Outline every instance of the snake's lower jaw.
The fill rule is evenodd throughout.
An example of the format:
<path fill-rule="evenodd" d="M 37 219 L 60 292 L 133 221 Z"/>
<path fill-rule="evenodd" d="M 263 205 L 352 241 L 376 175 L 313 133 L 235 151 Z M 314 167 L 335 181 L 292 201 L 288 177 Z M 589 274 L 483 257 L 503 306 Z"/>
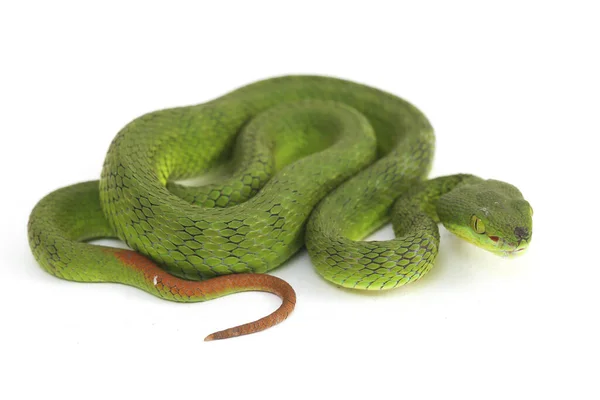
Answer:
<path fill-rule="evenodd" d="M 505 256 L 509 257 L 513 257 L 518 256 L 524 254 L 528 246 L 526 245 L 524 246 L 520 246 L 511 251 L 507 251 L 505 255 Z"/>
<path fill-rule="evenodd" d="M 454 233 L 474 245 L 482 249 L 490 252 L 496 255 L 504 257 L 513 257 L 524 254 L 526 249 L 528 248 L 529 242 L 525 242 L 518 245 L 514 244 L 508 243 L 502 239 L 496 241 L 487 239 L 479 240 L 472 235 L 460 234 L 456 232 Z"/>
<path fill-rule="evenodd" d="M 525 253 L 525 251 L 528 247 L 529 243 L 525 243 L 517 246 L 498 246 L 501 248 L 494 249 L 490 249 L 490 251 L 497 255 L 504 257 L 514 257 L 519 256 Z"/>

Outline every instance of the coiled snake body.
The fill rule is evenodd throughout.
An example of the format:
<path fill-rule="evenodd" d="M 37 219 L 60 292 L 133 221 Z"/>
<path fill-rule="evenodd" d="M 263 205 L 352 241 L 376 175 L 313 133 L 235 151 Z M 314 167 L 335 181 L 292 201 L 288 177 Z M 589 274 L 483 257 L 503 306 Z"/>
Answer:
<path fill-rule="evenodd" d="M 125 283 L 174 301 L 202 301 L 241 291 L 254 290 L 273 292 L 284 299 L 280 309 L 258 321 L 209 335 L 208 341 L 260 331 L 284 319 L 294 307 L 295 293 L 288 283 L 264 273 L 278 267 L 305 244 L 316 268 L 323 277 L 339 286 L 369 290 L 392 289 L 420 278 L 433 266 L 439 243 L 438 222 L 465 239 L 494 252 L 511 255 L 527 248 L 531 235 L 531 208 L 514 186 L 465 174 L 426 180 L 434 154 L 434 135 L 428 119 L 414 106 L 388 93 L 349 81 L 317 76 L 287 76 L 254 83 L 205 104 L 156 111 L 135 119 L 120 131 L 108 150 L 100 181 L 81 183 L 55 191 L 40 201 L 31 213 L 28 232 L 31 248 L 40 265 L 53 275 L 75 281 Z M 387 241 L 360 241 L 391 218 L 397 238 Z M 102 237 L 119 237 L 134 251 L 92 245 L 85 241 Z M 180 181 L 203 174 L 207 175 L 203 186 L 187 186 Z"/>

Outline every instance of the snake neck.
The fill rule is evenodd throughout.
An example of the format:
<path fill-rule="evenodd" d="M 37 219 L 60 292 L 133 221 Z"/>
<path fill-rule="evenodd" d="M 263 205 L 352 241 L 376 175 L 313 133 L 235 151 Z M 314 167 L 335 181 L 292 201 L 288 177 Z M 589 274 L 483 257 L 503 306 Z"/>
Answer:
<path fill-rule="evenodd" d="M 440 219 L 437 210 L 437 205 L 440 198 L 445 194 L 460 186 L 470 184 L 483 180 L 473 175 L 465 174 L 457 174 L 455 175 L 443 176 L 423 182 L 409 190 L 396 201 L 393 207 L 392 216 L 392 223 L 395 235 L 398 237 L 415 234 L 425 231 L 431 231 L 439 241 L 439 232 L 436 225 L 440 223 Z"/>

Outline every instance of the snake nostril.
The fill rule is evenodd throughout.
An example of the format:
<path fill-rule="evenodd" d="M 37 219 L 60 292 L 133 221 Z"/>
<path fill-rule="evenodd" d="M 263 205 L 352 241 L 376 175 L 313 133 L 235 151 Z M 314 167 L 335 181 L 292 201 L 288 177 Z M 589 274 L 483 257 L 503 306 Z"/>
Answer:
<path fill-rule="evenodd" d="M 529 234 L 528 229 L 524 227 L 516 227 L 514 230 L 514 235 L 521 239 L 526 238 Z"/>

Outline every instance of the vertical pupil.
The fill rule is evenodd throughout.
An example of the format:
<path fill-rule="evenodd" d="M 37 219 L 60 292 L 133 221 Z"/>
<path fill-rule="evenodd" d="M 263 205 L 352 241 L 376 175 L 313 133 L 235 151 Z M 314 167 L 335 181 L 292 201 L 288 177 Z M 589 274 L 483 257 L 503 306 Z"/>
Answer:
<path fill-rule="evenodd" d="M 480 219 L 476 217 L 474 217 L 473 224 L 474 230 L 478 233 L 483 233 L 484 229 L 483 228 L 482 223 Z"/>
<path fill-rule="evenodd" d="M 483 224 L 481 220 L 477 217 L 474 215 L 473 214 L 471 221 L 473 230 L 477 233 L 482 234 L 480 233 L 484 233 L 485 229 Z"/>

